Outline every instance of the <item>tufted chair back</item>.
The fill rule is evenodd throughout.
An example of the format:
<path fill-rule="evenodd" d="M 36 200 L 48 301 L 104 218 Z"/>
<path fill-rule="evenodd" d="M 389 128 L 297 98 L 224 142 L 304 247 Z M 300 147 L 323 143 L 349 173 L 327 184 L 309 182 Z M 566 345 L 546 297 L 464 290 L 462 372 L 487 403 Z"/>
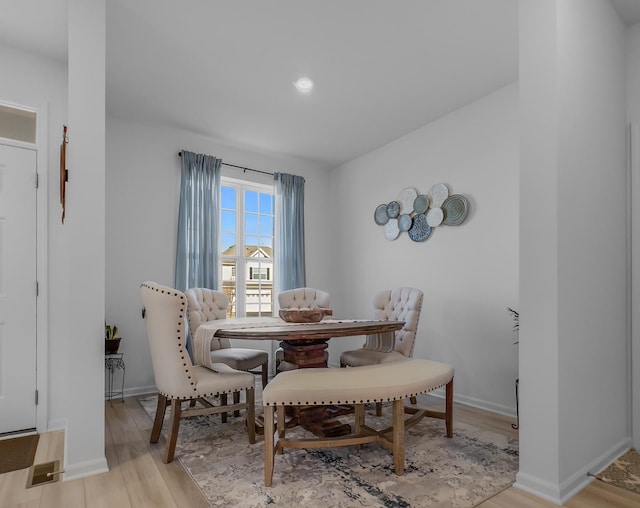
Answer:
<path fill-rule="evenodd" d="M 197 329 L 203 322 L 227 318 L 227 310 L 229 303 L 227 295 L 220 291 L 203 288 L 190 288 L 185 291 L 188 307 L 188 320 L 190 333 L 193 341 Z M 232 343 L 227 339 L 216 339 L 212 341 L 212 350 L 219 349 L 230 348 Z"/>
<path fill-rule="evenodd" d="M 409 287 L 401 287 L 393 289 L 380 291 L 375 295 L 373 300 L 374 312 L 374 319 L 385 320 L 394 320 L 405 321 L 404 327 L 396 332 L 394 350 L 409 358 L 413 357 L 414 348 L 417 328 L 423 300 L 423 291 Z"/>
<path fill-rule="evenodd" d="M 192 397 L 197 388 L 194 382 L 195 377 L 192 372 L 193 366 L 186 348 L 185 316 L 187 307 L 187 301 L 185 295 L 180 291 L 151 282 L 146 282 L 141 285 L 142 300 L 145 310 L 145 321 L 155 380 L 158 392 L 169 399 L 179 399 Z"/>
<path fill-rule="evenodd" d="M 305 288 L 297 288 L 281 292 L 278 296 L 279 307 L 282 309 L 301 309 L 330 308 L 330 297 L 328 292 L 316 289 L 304 287 Z"/>

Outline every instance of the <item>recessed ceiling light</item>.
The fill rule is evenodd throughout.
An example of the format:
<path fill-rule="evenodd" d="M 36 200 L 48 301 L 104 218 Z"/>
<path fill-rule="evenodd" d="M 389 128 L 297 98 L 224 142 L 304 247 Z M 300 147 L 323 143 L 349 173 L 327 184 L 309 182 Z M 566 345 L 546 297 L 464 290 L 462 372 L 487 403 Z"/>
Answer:
<path fill-rule="evenodd" d="M 308 93 L 312 90 L 313 86 L 313 81 L 309 78 L 305 77 L 301 77 L 293 83 L 297 90 L 302 93 Z"/>

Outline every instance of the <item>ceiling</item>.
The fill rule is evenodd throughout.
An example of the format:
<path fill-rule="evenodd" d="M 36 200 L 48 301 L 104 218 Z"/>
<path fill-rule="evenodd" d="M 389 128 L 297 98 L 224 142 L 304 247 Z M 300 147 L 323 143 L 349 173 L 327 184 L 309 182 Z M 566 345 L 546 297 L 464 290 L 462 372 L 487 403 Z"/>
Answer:
<path fill-rule="evenodd" d="M 332 167 L 370 151 L 518 79 L 518 2 L 511 0 L 279 0 L 187 0 L 107 0 L 107 114 L 143 123 L 160 124 L 202 134 L 241 148 L 308 159 Z M 0 44 L 16 46 L 66 62 L 66 0 L 0 0 Z M 640 21 L 640 0 L 611 0 L 627 25 Z M 312 94 L 300 95 L 291 83 L 304 74 L 316 82 Z"/>

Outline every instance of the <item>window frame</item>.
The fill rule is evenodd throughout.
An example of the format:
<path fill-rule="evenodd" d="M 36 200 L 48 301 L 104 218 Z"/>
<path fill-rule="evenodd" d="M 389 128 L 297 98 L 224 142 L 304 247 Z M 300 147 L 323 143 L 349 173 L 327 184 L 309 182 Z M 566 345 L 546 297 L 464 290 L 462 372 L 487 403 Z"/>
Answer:
<path fill-rule="evenodd" d="M 220 258 L 219 267 L 219 289 L 223 291 L 224 283 L 223 269 L 225 262 L 235 261 L 235 275 L 232 279 L 235 283 L 235 315 L 232 311 L 234 302 L 229 303 L 228 316 L 245 317 L 247 312 L 247 296 L 253 296 L 254 291 L 247 295 L 248 290 L 247 283 L 253 282 L 258 283 L 258 290 L 265 282 L 270 283 L 271 293 L 271 313 L 262 315 L 273 316 L 275 306 L 274 297 L 274 289 L 275 257 L 273 253 L 275 245 L 275 186 L 222 176 L 221 180 L 220 211 L 220 222 L 218 226 L 218 236 L 220 248 L 219 254 Z M 259 267 L 267 272 L 267 278 L 270 273 L 272 279 L 257 278 L 249 280 L 253 267 L 249 265 L 253 258 L 245 255 L 245 238 L 246 234 L 245 227 L 245 191 L 256 192 L 273 196 L 273 229 L 271 237 L 271 258 L 259 258 L 265 262 Z M 234 188 L 236 193 L 235 212 L 235 226 L 236 256 L 223 256 L 224 250 L 222 240 L 223 233 L 230 232 L 223 229 L 222 219 L 223 211 L 230 209 L 222 207 L 222 187 Z M 260 235 L 259 238 L 270 237 L 267 235 Z M 270 215 L 262 213 L 258 210 L 258 215 Z"/>

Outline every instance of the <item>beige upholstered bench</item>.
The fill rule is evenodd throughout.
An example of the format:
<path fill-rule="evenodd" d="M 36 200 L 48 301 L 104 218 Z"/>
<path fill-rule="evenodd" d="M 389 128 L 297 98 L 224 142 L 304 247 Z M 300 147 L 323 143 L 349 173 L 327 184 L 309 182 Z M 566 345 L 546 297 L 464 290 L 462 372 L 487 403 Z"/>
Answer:
<path fill-rule="evenodd" d="M 445 419 L 447 436 L 452 437 L 453 380 L 454 370 L 450 365 L 422 359 L 411 360 L 353 368 L 301 369 L 279 373 L 263 390 L 265 451 L 265 486 L 271 486 L 274 467 L 275 454 L 283 452 L 285 448 L 315 448 L 357 445 L 375 442 L 392 451 L 396 475 L 404 475 L 404 431 L 414 425 L 425 416 Z M 285 406 L 320 406 L 334 404 L 354 405 L 354 429 L 350 435 L 333 438 L 289 439 L 285 438 Z M 393 426 L 379 431 L 365 425 L 364 403 L 393 401 Z M 431 391 L 446 384 L 445 412 L 425 410 L 412 407 L 404 407 L 404 399 Z M 405 421 L 404 413 L 413 415 Z M 275 423 L 277 409 L 277 428 Z"/>

